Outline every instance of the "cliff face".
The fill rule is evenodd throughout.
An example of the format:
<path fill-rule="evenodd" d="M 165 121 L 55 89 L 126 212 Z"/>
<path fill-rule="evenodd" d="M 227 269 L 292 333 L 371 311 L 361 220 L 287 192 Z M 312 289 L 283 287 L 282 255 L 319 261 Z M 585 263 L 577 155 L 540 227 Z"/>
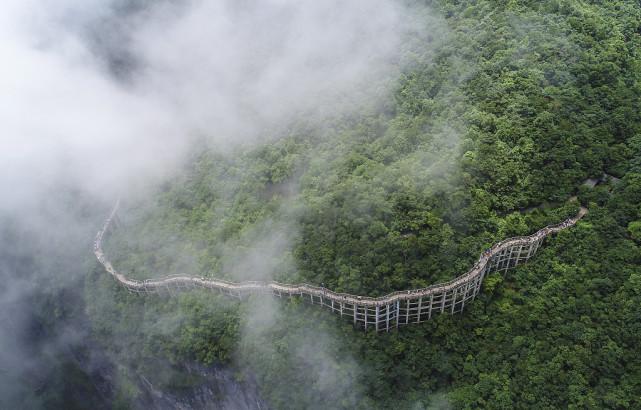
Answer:
<path fill-rule="evenodd" d="M 237 381 L 231 369 L 222 367 L 213 366 L 207 367 L 193 363 L 185 365 L 185 371 L 198 377 L 198 382 L 189 387 L 174 391 L 170 391 L 158 389 L 141 376 L 139 386 L 142 393 L 133 404 L 136 409 L 165 409 L 169 410 L 178 409 L 188 410 L 195 409 L 238 410 L 265 410 L 270 408 L 259 395 L 257 383 L 253 380 Z"/>

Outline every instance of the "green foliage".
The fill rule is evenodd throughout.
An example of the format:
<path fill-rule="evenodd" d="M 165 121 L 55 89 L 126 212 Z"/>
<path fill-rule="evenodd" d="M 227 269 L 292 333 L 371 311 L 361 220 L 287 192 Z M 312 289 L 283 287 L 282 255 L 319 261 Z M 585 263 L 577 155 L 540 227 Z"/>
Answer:
<path fill-rule="evenodd" d="M 641 241 L 641 221 L 633 221 L 628 224 L 628 230 L 630 234 L 635 240 L 640 241 Z"/>
<path fill-rule="evenodd" d="M 275 408 L 421 408 L 442 400 L 444 393 L 454 408 L 638 408 L 641 404 L 641 353 L 637 339 L 641 331 L 641 249 L 641 111 L 641 10 L 634 1 L 444 1 L 432 2 L 446 20 L 449 33 L 434 53 L 407 46 L 415 62 L 394 81 L 393 98 L 381 109 L 332 120 L 321 130 L 310 131 L 304 124 L 293 125 L 285 136 L 262 147 L 225 156 L 200 148 L 183 174 L 165 185 L 152 204 L 133 205 L 109 245 L 117 267 L 140 278 L 182 271 L 201 276 L 234 277 L 232 268 L 255 255 L 270 256 L 249 267 L 284 281 L 323 284 L 335 290 L 374 295 L 426 285 L 463 273 L 486 246 L 508 236 L 523 235 L 577 213 L 577 203 L 565 201 L 574 194 L 591 209 L 587 219 L 549 241 L 533 261 L 503 276 L 495 274 L 486 277 L 481 295 L 459 317 L 439 316 L 431 322 L 383 335 L 363 334 L 329 313 L 290 300 L 262 322 L 254 323 L 257 311 L 205 293 L 184 294 L 173 299 L 141 298 L 123 293 L 97 271 L 88 289 L 95 333 L 115 342 L 111 348 L 166 385 L 182 384 L 150 365 L 148 358 L 163 354 L 173 365 L 185 360 L 232 364 L 257 377 L 264 394 Z M 591 189 L 580 184 L 587 177 L 600 177 L 606 172 L 619 178 Z M 275 243 L 276 233 L 286 238 L 286 247 L 273 255 L 255 244 Z"/>

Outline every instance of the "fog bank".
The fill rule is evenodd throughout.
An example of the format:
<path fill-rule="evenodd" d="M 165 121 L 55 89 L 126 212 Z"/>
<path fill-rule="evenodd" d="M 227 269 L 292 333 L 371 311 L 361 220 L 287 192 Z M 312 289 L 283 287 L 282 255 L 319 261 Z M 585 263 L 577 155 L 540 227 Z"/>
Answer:
<path fill-rule="evenodd" d="M 8 403 L 14 404 L 42 382 L 29 375 L 48 374 L 41 355 L 54 358 L 67 354 L 70 344 L 82 343 L 87 334 L 77 330 L 69 319 L 59 331 L 34 333 L 33 324 L 50 315 L 34 307 L 46 295 L 59 298 L 66 289 L 74 289 L 90 265 L 90 244 L 108 204 L 117 196 L 140 191 L 175 173 L 195 140 L 206 140 L 211 147 L 223 152 L 240 145 L 253 146 L 275 137 L 279 129 L 300 118 L 315 122 L 332 115 L 345 115 L 375 101 L 388 91 L 391 75 L 399 70 L 404 41 L 424 28 L 414 24 L 414 11 L 392 0 L 324 1 L 305 0 L 181 1 L 157 0 L 6 0 L 0 17 L 0 123 L 4 129 L 0 136 L 0 249 L 0 273 L 4 278 L 0 293 L 0 310 L 21 313 L 0 315 L 0 367 L 9 370 L 0 376 Z M 16 380 L 23 380 L 21 390 L 9 393 Z M 35 333 L 45 340 L 32 346 Z"/>

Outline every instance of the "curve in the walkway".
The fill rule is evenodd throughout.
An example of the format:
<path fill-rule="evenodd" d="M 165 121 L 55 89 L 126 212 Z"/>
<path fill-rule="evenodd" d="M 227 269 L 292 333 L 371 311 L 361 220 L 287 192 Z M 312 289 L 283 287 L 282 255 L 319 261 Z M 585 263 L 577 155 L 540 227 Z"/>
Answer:
<path fill-rule="evenodd" d="M 129 278 L 115 269 L 105 255 L 102 248 L 102 242 L 106 233 L 111 229 L 119 207 L 118 200 L 101 229 L 97 234 L 94 243 L 94 253 L 98 260 L 117 282 L 132 292 L 145 293 L 172 292 L 178 290 L 194 288 L 203 288 L 217 291 L 239 298 L 250 293 L 270 293 L 280 297 L 300 296 L 314 304 L 320 304 L 343 316 L 349 317 L 355 324 L 380 331 L 411 323 L 418 323 L 429 319 L 436 313 L 458 313 L 479 293 L 483 279 L 490 271 L 507 270 L 526 261 L 535 254 L 543 241 L 547 236 L 572 226 L 588 212 L 583 206 L 576 216 L 555 225 L 548 226 L 529 236 L 509 238 L 498 243 L 482 253 L 478 260 L 470 270 L 450 281 L 423 288 L 394 292 L 381 297 L 369 297 L 335 292 L 325 288 L 304 284 L 284 284 L 276 282 L 264 282 L 250 281 L 237 283 L 228 281 L 181 275 L 173 275 L 157 279 L 137 280 Z"/>

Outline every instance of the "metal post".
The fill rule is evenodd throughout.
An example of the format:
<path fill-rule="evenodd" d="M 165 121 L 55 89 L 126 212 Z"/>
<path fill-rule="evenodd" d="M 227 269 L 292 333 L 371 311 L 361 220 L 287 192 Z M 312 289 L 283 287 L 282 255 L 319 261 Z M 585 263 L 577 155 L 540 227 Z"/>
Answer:
<path fill-rule="evenodd" d="M 476 276 L 474 280 L 474 285 L 472 297 L 472 301 L 474 301 L 476 294 L 478 294 L 480 288 L 479 284 L 479 280 L 481 275 L 480 274 Z"/>
<path fill-rule="evenodd" d="M 532 248 L 533 250 L 534 244 L 536 242 L 530 242 L 529 244 L 528 253 L 526 259 L 528 261 L 532 254 Z"/>
<path fill-rule="evenodd" d="M 456 288 L 454 288 L 452 303 L 451 315 L 452 314 L 454 314 L 455 307 L 456 301 L 456 299 L 458 288 L 457 286 Z"/>
<path fill-rule="evenodd" d="M 388 303 L 386 306 L 386 331 L 389 331 L 389 316 L 390 306 Z"/>
<path fill-rule="evenodd" d="M 400 308 L 400 301 L 401 300 L 397 299 L 396 304 L 396 328 L 400 327 L 399 326 L 399 322 Z"/>
<path fill-rule="evenodd" d="M 407 325 L 410 321 L 410 300 L 408 299 L 406 300 L 405 301 L 405 324 Z"/>
<path fill-rule="evenodd" d="M 358 324 L 357 323 L 357 305 L 355 304 L 353 304 L 353 315 L 354 325 Z"/>
<path fill-rule="evenodd" d="M 505 269 L 504 271 L 507 272 L 510 267 L 512 256 L 514 248 L 514 246 L 511 246 L 508 258 Z"/>
<path fill-rule="evenodd" d="M 368 308 L 365 304 L 364 309 L 364 320 L 365 330 L 367 330 L 367 320 Z"/>
<path fill-rule="evenodd" d="M 375 308 L 375 329 L 377 333 L 379 329 L 379 311 L 380 307 L 377 305 Z"/>
<path fill-rule="evenodd" d="M 464 307 L 466 298 L 469 290 L 469 286 L 472 281 L 468 281 L 465 285 L 465 289 L 463 295 L 461 303 L 460 311 L 462 314 Z"/>

